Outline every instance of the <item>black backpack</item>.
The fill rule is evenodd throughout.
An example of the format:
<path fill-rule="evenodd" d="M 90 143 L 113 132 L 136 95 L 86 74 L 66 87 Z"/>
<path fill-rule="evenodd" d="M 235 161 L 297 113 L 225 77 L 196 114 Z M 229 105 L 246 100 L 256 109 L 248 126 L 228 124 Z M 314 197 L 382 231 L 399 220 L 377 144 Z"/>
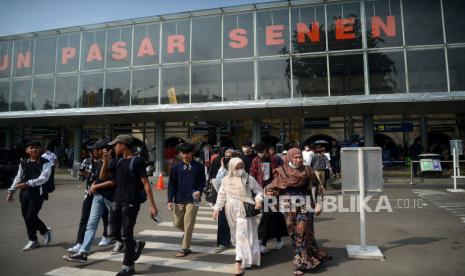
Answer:
<path fill-rule="evenodd" d="M 47 182 L 42 185 L 43 189 L 43 191 L 47 194 L 51 193 L 55 190 L 54 175 L 54 166 L 51 166 L 51 173 Z M 41 173 L 42 171 L 43 166 L 45 163 L 49 163 L 50 162 L 46 159 L 42 157 L 40 157 L 38 161 L 40 170 Z M 23 170 L 23 172 L 28 165 L 28 161 L 27 159 L 23 159 L 21 162 L 21 166 Z"/>
<path fill-rule="evenodd" d="M 138 187 L 139 189 L 139 199 L 141 204 L 142 204 L 147 201 L 147 195 L 145 190 L 139 178 L 137 180 L 134 171 L 134 162 L 137 157 L 138 156 L 133 156 L 131 159 L 129 168 L 130 178 L 133 182 L 137 190 Z M 117 168 L 119 166 L 124 158 L 122 158 L 117 162 L 116 167 Z"/>

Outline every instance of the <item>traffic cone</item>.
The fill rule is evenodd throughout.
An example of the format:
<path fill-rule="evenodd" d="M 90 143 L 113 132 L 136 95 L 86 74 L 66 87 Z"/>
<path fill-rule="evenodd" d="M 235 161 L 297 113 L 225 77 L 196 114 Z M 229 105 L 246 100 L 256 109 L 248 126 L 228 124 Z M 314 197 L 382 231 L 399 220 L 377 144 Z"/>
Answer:
<path fill-rule="evenodd" d="M 163 176 L 161 172 L 159 175 L 157 184 L 155 188 L 157 190 L 161 190 L 165 189 L 164 186 L 163 180 Z"/>

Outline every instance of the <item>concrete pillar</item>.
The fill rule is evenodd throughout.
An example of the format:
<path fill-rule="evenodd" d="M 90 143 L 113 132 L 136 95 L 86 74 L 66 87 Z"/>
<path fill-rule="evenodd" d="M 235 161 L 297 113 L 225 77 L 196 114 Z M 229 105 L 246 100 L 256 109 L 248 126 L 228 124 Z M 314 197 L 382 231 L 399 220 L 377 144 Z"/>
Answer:
<path fill-rule="evenodd" d="M 420 128 L 421 134 L 421 141 L 423 148 L 425 152 L 429 152 L 428 141 L 428 136 L 427 121 L 427 117 L 424 115 L 422 115 L 421 118 Z"/>
<path fill-rule="evenodd" d="M 164 152 L 165 130 L 165 123 L 163 122 L 155 122 L 155 159 L 154 166 L 155 168 L 154 175 L 157 176 L 164 171 Z"/>
<path fill-rule="evenodd" d="M 14 128 L 12 127 L 9 127 L 5 128 L 5 148 L 8 149 L 12 149 L 14 145 Z"/>
<path fill-rule="evenodd" d="M 374 146 L 374 140 L 373 121 L 373 116 L 371 115 L 364 115 L 363 118 L 363 124 L 364 142 L 364 146 L 366 147 L 370 147 Z"/>
<path fill-rule="evenodd" d="M 73 177 L 77 178 L 79 169 L 81 162 L 81 155 L 82 135 L 82 125 L 77 125 L 75 126 L 74 127 L 74 154 L 73 173 Z"/>
<path fill-rule="evenodd" d="M 347 136 L 346 138 L 350 143 L 354 136 L 354 121 L 353 117 L 349 116 L 347 118 Z"/>
<path fill-rule="evenodd" d="M 261 142 L 261 120 L 259 119 L 255 119 L 253 120 L 252 121 L 252 140 L 253 144 L 257 144 L 257 143 Z"/>

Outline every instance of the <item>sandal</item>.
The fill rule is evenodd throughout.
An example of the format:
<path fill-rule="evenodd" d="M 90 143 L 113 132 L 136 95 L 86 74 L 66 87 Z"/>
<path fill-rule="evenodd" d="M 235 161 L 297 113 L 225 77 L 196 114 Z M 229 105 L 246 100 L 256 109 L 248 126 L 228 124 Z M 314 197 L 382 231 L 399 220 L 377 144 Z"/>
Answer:
<path fill-rule="evenodd" d="M 175 257 L 185 257 L 191 253 L 193 252 L 189 249 L 181 249 L 176 253 Z"/>
<path fill-rule="evenodd" d="M 294 275 L 300 276 L 305 274 L 303 271 L 299 270 L 295 270 L 294 273 Z"/>

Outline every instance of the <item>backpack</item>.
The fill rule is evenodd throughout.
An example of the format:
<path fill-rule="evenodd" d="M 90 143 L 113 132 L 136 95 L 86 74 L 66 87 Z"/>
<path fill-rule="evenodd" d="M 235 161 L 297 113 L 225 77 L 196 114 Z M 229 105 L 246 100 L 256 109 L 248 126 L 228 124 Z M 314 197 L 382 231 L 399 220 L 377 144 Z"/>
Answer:
<path fill-rule="evenodd" d="M 146 192 L 144 188 L 141 184 L 140 180 L 136 179 L 136 177 L 134 171 L 134 162 L 137 157 L 138 156 L 133 156 L 131 159 L 129 169 L 130 178 L 133 182 L 136 188 L 140 186 L 143 188 L 139 189 L 139 199 L 141 204 L 142 204 L 147 201 L 147 196 Z M 116 167 L 117 169 L 118 167 L 124 158 L 122 158 L 117 162 Z"/>
<path fill-rule="evenodd" d="M 52 193 L 55 189 L 54 176 L 54 166 L 51 166 L 51 172 L 49 178 L 46 183 L 42 184 L 43 190 L 46 194 Z M 43 166 L 45 163 L 49 163 L 50 162 L 46 159 L 42 157 L 40 157 L 38 161 L 40 169 L 40 172 L 42 172 Z M 23 170 L 24 171 L 27 166 L 28 161 L 27 159 L 23 159 L 21 162 L 21 166 Z"/>

